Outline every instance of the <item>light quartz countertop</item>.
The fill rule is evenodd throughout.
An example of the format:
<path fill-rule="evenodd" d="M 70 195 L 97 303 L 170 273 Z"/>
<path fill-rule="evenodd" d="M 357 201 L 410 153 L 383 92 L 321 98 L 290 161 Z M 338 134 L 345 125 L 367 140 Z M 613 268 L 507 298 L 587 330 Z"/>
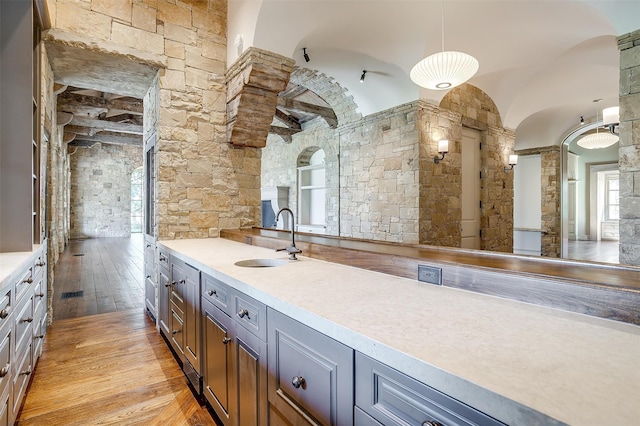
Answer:
<path fill-rule="evenodd" d="M 13 274 L 19 271 L 30 262 L 34 260 L 42 245 L 34 245 L 32 252 L 10 252 L 0 253 L 0 288 L 3 287 Z"/>
<path fill-rule="evenodd" d="M 267 268 L 246 268 L 233 265 L 236 261 L 257 258 L 287 258 L 285 253 L 222 239 L 165 240 L 159 243 L 182 257 L 195 267 L 275 309 L 323 333 L 499 420 L 512 425 L 587 424 L 640 425 L 640 327 L 627 324 L 430 284 L 300 256 L 283 266 Z"/>

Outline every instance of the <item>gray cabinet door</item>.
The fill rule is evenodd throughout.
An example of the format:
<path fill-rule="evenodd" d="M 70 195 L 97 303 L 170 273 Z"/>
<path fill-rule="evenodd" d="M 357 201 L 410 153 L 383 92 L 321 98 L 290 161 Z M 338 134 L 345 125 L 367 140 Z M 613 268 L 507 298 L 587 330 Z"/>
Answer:
<path fill-rule="evenodd" d="M 267 426 L 268 422 L 267 417 L 267 344 L 245 328 L 235 324 L 236 335 L 235 358 L 235 363 L 237 367 L 235 371 L 235 379 L 237 390 L 238 406 L 237 425 L 244 425 Z"/>
<path fill-rule="evenodd" d="M 184 265 L 184 284 L 182 285 L 184 297 L 184 350 L 185 356 L 191 365 L 199 375 L 201 373 L 200 336 L 200 271 L 188 264 Z"/>
<path fill-rule="evenodd" d="M 231 318 L 204 298 L 202 304 L 203 347 L 204 351 L 203 374 L 204 393 L 205 397 L 217 415 L 225 425 L 231 425 L 232 415 L 235 409 L 233 396 L 235 392 L 233 380 L 234 363 L 233 324 Z"/>
<path fill-rule="evenodd" d="M 168 337 L 170 334 L 169 324 L 170 312 L 170 307 L 169 296 L 171 289 L 168 270 L 161 267 L 158 271 L 158 309 L 157 318 L 160 330 Z"/>
<path fill-rule="evenodd" d="M 276 311 L 268 309 L 268 368 L 269 372 L 268 397 L 270 414 L 276 423 L 283 419 L 292 424 L 345 425 L 353 424 L 353 350 L 342 344 Z"/>

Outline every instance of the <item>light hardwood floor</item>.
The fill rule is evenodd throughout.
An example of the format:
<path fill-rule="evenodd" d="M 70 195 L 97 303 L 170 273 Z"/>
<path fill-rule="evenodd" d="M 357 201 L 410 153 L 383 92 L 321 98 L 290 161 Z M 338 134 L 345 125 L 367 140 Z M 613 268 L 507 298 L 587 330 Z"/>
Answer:
<path fill-rule="evenodd" d="M 82 261 L 73 258 L 72 254 L 78 252 L 78 244 L 70 244 L 56 267 L 54 306 L 59 315 L 54 314 L 55 321 L 48 329 L 42 357 L 38 363 L 17 422 L 18 426 L 35 425 L 216 425 L 208 410 L 194 396 L 183 373 L 165 342 L 158 333 L 153 322 L 143 311 L 143 294 L 138 288 L 142 279 L 142 265 L 126 263 L 126 254 L 142 250 L 142 240 L 135 239 L 119 239 L 87 240 L 81 243 L 84 254 Z M 84 290 L 84 298 L 60 299 L 61 292 Z M 61 280 L 65 275 L 74 277 L 69 283 Z M 67 302 L 77 299 L 72 305 Z M 139 295 L 140 301 L 134 300 Z"/>

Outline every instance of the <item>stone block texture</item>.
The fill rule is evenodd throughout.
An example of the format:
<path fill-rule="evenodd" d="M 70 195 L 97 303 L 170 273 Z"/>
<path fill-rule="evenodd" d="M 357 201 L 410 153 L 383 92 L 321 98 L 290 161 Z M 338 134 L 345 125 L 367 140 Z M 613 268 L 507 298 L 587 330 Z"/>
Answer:
<path fill-rule="evenodd" d="M 130 236 L 131 228 L 131 173 L 137 168 L 142 166 L 142 152 L 139 147 L 105 144 L 96 144 L 90 149 L 79 149 L 71 156 L 70 167 L 71 171 L 70 184 L 70 238 L 125 237 Z"/>
<path fill-rule="evenodd" d="M 623 264 L 640 266 L 640 30 L 619 37 L 618 42 L 620 53 L 620 121 L 619 162 L 620 180 L 629 183 L 627 191 L 622 191 L 620 195 L 620 229 L 619 262 Z"/>

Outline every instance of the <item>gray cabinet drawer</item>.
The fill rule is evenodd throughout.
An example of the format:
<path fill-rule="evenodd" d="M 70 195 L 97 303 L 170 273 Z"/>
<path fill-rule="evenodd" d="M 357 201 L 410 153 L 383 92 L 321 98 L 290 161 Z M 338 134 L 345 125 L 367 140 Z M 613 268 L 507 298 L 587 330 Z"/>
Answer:
<path fill-rule="evenodd" d="M 428 386 L 360 353 L 356 353 L 356 405 L 379 422 L 385 425 L 421 425 L 425 422 L 438 422 L 446 426 L 466 426 L 477 425 L 498 426 L 502 423 Z"/>
<path fill-rule="evenodd" d="M 31 267 L 25 271 L 15 283 L 15 300 L 20 301 L 23 296 L 29 291 L 34 280 L 33 273 L 33 267 Z"/>
<path fill-rule="evenodd" d="M 15 346 L 13 350 L 18 351 L 22 350 L 24 345 L 31 343 L 34 317 L 33 312 L 33 305 L 32 301 L 33 295 L 31 297 L 24 299 L 19 306 L 14 317 Z"/>
<path fill-rule="evenodd" d="M 4 289 L 0 294 L 0 327 L 7 323 L 10 312 L 11 313 L 13 305 L 12 296 L 12 290 L 10 286 Z"/>
<path fill-rule="evenodd" d="M 32 351 L 31 344 L 18 353 L 15 359 L 18 361 L 15 369 L 13 373 L 13 393 L 12 391 L 13 399 L 13 409 L 14 417 L 19 412 L 20 406 L 28 384 L 30 375 L 32 374 Z"/>
<path fill-rule="evenodd" d="M 163 249 L 159 249 L 158 252 L 158 264 L 160 268 L 164 268 L 169 269 L 170 256 L 168 252 L 169 251 L 167 251 Z"/>
<path fill-rule="evenodd" d="M 269 329 L 268 340 L 268 398 L 271 412 L 277 411 L 278 415 L 292 424 L 347 425 L 353 424 L 353 350 L 342 344 L 276 311 L 268 309 L 268 325 Z"/>
<path fill-rule="evenodd" d="M 7 390 L 11 381 L 11 332 L 11 327 L 3 327 L 0 336 L 0 394 L 4 394 L 5 390 Z"/>
<path fill-rule="evenodd" d="M 232 301 L 233 312 L 230 314 L 235 318 L 236 322 L 242 325 L 246 329 L 264 341 L 266 341 L 266 336 L 267 332 L 266 327 L 266 306 L 252 298 L 242 293 L 236 291 L 232 291 Z"/>
<path fill-rule="evenodd" d="M 202 298 L 208 301 L 229 315 L 231 315 L 230 308 L 230 289 L 226 284 L 202 272 Z"/>
<path fill-rule="evenodd" d="M 172 345 L 177 353 L 182 360 L 184 356 L 184 346 L 183 319 L 181 313 L 176 313 L 172 308 L 170 322 L 170 337 Z"/>
<path fill-rule="evenodd" d="M 374 419 L 358 407 L 356 406 L 354 409 L 354 426 L 383 426 L 382 424 Z"/>

